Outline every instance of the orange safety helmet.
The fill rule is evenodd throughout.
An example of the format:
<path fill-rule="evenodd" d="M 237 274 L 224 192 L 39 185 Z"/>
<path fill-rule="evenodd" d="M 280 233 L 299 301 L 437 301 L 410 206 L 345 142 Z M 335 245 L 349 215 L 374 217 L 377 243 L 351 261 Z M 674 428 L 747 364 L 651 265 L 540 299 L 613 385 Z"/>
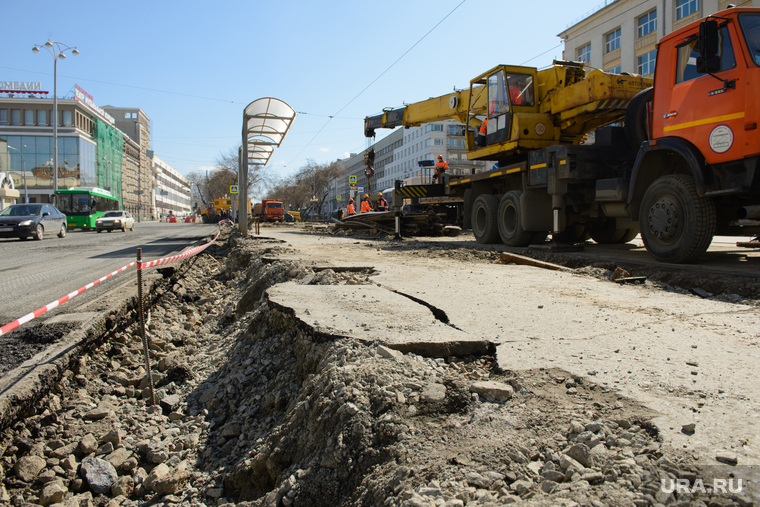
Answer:
<path fill-rule="evenodd" d="M 442 161 L 442 155 L 438 155 L 438 159 L 441 159 Z"/>
<path fill-rule="evenodd" d="M 369 197 L 368 193 L 367 195 L 366 193 L 364 196 L 365 199 L 368 199 Z"/>
<path fill-rule="evenodd" d="M 355 199 L 351 198 L 349 200 L 350 203 L 354 202 L 354 200 Z"/>
<path fill-rule="evenodd" d="M 377 197 L 383 197 L 383 193 L 381 192 L 380 191 L 377 195 L 379 196 Z"/>

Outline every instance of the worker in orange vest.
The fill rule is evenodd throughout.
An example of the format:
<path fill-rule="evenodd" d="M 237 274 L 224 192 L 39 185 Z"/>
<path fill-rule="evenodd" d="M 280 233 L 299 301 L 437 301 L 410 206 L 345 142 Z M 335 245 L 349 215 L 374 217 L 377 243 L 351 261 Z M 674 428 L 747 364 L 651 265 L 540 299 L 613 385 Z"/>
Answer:
<path fill-rule="evenodd" d="M 433 182 L 439 181 L 443 184 L 443 177 L 442 179 L 443 174 L 447 171 L 448 167 L 447 163 L 443 160 L 442 155 L 438 155 L 438 161 L 435 166 L 435 173 L 433 176 Z M 442 178 L 438 181 L 439 176 Z"/>
<path fill-rule="evenodd" d="M 476 136 L 475 143 L 476 147 L 482 147 L 486 145 L 487 122 L 487 118 L 483 120 L 480 126 L 478 135 Z"/>
<path fill-rule="evenodd" d="M 361 208 L 360 209 L 361 213 L 370 212 L 371 210 L 371 205 L 369 201 L 369 197 L 367 193 L 363 197 L 361 204 Z"/>
<path fill-rule="evenodd" d="M 350 216 L 355 214 L 356 213 L 355 211 L 354 202 L 353 198 L 349 198 L 349 203 L 347 207 L 347 216 Z"/>
<path fill-rule="evenodd" d="M 376 203 L 376 208 L 375 206 L 376 211 L 387 211 L 388 209 L 388 204 L 386 200 L 385 200 L 382 192 L 378 192 L 378 199 Z"/>

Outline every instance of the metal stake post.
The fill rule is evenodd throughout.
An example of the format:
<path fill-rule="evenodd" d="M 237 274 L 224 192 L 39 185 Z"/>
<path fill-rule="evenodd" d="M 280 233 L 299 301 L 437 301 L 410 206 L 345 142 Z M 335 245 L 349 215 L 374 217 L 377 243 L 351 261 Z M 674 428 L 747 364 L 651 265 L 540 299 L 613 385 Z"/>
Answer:
<path fill-rule="evenodd" d="M 154 387 L 150 363 L 149 345 L 145 328 L 143 301 L 142 269 L 140 268 L 142 251 L 141 247 L 136 249 L 138 270 L 137 272 L 138 286 L 138 311 L 140 331 L 144 351 L 147 376 L 149 381 L 150 397 L 150 405 L 155 405 L 155 396 Z"/>

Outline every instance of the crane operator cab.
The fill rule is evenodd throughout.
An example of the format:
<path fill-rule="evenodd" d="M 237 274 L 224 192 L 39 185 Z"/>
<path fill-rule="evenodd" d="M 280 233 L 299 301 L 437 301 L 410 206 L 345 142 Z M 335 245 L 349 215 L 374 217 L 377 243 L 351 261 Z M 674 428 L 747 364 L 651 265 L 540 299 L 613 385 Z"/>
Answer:
<path fill-rule="evenodd" d="M 483 117 L 477 143 L 480 146 L 509 141 L 513 118 L 514 107 L 534 109 L 535 103 L 535 69 L 531 68 L 510 66 L 500 66 L 473 80 L 472 84 L 485 84 L 487 88 L 487 115 Z"/>

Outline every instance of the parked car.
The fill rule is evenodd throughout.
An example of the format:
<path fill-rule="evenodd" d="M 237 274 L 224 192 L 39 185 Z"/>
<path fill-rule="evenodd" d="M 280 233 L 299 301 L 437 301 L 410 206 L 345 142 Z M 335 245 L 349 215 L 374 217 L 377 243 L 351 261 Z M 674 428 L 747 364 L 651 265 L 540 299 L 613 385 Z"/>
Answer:
<path fill-rule="evenodd" d="M 119 211 L 109 211 L 104 213 L 96 222 L 96 231 L 99 233 L 106 229 L 109 232 L 118 229 L 122 230 L 124 233 L 128 229 L 134 232 L 134 219 L 129 212 L 121 210 Z"/>
<path fill-rule="evenodd" d="M 45 234 L 56 234 L 61 238 L 65 237 L 67 229 L 66 215 L 51 204 L 16 204 L 8 206 L 0 212 L 0 237 L 17 237 L 23 240 L 32 237 L 37 240 L 41 240 Z"/>

